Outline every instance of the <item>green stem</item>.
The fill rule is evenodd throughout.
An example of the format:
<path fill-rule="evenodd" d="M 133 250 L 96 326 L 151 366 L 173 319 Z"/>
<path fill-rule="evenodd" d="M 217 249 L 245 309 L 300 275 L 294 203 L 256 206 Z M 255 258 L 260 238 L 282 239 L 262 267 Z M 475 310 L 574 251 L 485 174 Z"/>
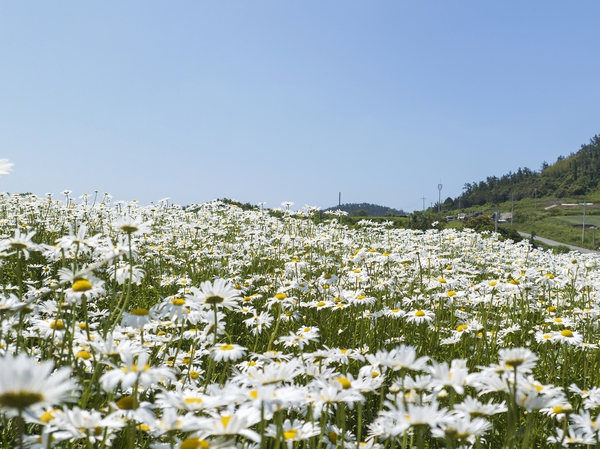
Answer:
<path fill-rule="evenodd" d="M 268 343 L 267 350 L 268 351 L 270 351 L 274 340 L 277 334 L 280 322 L 281 306 L 280 304 L 279 307 L 277 315 L 275 319 L 276 321 L 275 327 L 273 332 Z"/>
<path fill-rule="evenodd" d="M 526 426 L 525 433 L 522 444 L 522 449 L 526 449 L 529 448 L 529 444 L 533 425 L 533 412 L 529 412 L 527 415 L 527 421 Z"/>

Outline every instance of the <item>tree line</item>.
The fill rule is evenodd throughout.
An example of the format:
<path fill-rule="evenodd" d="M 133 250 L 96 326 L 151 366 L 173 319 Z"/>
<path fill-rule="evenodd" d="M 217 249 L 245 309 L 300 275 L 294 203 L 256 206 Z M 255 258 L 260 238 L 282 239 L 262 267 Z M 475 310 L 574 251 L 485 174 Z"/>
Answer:
<path fill-rule="evenodd" d="M 514 196 L 515 200 L 536 195 L 538 197 L 553 196 L 557 198 L 582 195 L 600 190 L 600 135 L 595 135 L 588 144 L 582 145 L 579 151 L 572 153 L 567 157 L 561 156 L 551 165 L 544 161 L 539 170 L 532 170 L 526 167 L 499 177 L 491 176 L 482 181 L 464 184 L 464 193 L 455 199 L 449 198 L 443 203 L 444 209 L 456 209 L 483 205 L 487 203 L 501 203 L 509 200 Z"/>

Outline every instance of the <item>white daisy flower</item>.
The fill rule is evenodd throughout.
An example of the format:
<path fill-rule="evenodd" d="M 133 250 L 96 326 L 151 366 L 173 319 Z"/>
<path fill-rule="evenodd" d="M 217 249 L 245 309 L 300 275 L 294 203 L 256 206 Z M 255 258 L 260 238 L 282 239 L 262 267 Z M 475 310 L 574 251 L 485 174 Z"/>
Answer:
<path fill-rule="evenodd" d="M 23 354 L 16 356 L 8 355 L 0 358 L 0 409 L 4 409 L 9 416 L 15 416 L 24 411 L 59 404 L 68 400 L 70 395 L 76 387 L 75 382 L 70 377 L 72 372 L 67 368 L 62 368 L 53 373 L 54 366 L 52 362 L 37 362 Z"/>
<path fill-rule="evenodd" d="M 234 361 L 240 359 L 246 352 L 247 348 L 241 346 L 236 344 L 222 343 L 224 344 L 219 344 L 211 348 L 210 356 L 216 361 Z"/>

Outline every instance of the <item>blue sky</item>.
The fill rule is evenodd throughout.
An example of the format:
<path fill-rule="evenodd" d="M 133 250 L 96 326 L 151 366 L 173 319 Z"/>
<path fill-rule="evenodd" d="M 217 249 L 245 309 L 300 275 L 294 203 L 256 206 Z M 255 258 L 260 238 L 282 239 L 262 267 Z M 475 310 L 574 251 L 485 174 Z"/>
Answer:
<path fill-rule="evenodd" d="M 525 167 L 534 168 L 575 151 L 600 131 L 600 26 L 600 2 L 504 1 L 345 1 L 3 2 L 0 7 L 0 155 L 15 163 L 11 176 L 0 179 L 0 190 L 42 194 L 70 189 L 74 195 L 108 191 L 117 199 L 136 199 L 145 204 L 167 197 L 181 205 L 226 197 L 276 208 L 283 201 L 326 207 L 336 204 L 340 190 L 343 202 L 370 202 L 412 211 L 438 199 L 437 183 L 443 183 L 442 198 L 459 196 L 464 184 Z"/>

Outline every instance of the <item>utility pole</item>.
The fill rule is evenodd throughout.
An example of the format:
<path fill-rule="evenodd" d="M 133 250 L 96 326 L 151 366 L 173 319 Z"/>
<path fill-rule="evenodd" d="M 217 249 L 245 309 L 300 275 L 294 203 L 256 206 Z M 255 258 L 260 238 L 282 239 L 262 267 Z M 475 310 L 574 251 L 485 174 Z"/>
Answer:
<path fill-rule="evenodd" d="M 439 194 L 438 201 L 438 213 L 442 212 L 441 211 L 441 195 L 442 185 L 440 182 L 438 185 Z"/>
<path fill-rule="evenodd" d="M 537 189 L 534 189 L 534 208 L 537 209 Z"/>
<path fill-rule="evenodd" d="M 495 231 L 497 234 L 498 230 L 498 223 L 499 211 L 496 211 L 494 215 L 495 215 Z"/>
<path fill-rule="evenodd" d="M 338 203 L 338 210 L 341 210 L 341 192 L 339 192 Z"/>
<path fill-rule="evenodd" d="M 586 198 L 584 195 L 583 212 L 582 231 L 582 243 L 584 242 L 585 234 L 585 226 L 586 208 Z"/>
<path fill-rule="evenodd" d="M 423 205 L 423 212 L 425 212 L 425 201 L 426 197 L 422 197 Z"/>
<path fill-rule="evenodd" d="M 514 192 L 512 192 L 511 197 L 511 226 L 513 225 L 514 207 Z"/>

